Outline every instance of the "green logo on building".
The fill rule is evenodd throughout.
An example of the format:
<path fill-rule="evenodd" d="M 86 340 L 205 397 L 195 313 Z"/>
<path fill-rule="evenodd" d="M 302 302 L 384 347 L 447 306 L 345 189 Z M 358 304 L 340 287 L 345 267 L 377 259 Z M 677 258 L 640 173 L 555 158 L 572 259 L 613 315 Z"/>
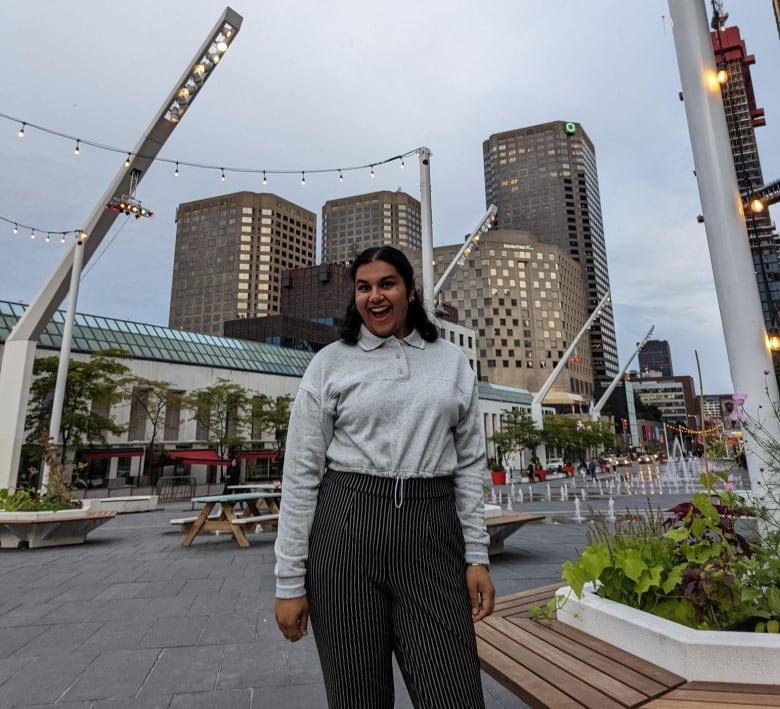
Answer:
<path fill-rule="evenodd" d="M 576 133 L 576 124 L 573 122 L 565 122 L 564 125 L 564 132 L 569 135 L 572 135 Z"/>

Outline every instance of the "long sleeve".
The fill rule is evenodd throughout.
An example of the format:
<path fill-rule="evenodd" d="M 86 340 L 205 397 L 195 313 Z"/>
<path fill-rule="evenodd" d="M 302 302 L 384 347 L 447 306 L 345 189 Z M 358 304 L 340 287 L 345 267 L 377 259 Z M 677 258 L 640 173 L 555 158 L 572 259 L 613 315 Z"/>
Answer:
<path fill-rule="evenodd" d="M 320 394 L 312 388 L 316 385 L 316 371 L 307 372 L 293 404 L 288 431 L 282 485 L 282 497 L 277 538 L 275 544 L 277 585 L 276 596 L 282 598 L 294 598 L 305 594 L 305 577 L 309 546 L 309 537 L 316 505 L 319 486 L 326 466 L 326 453 L 333 429 L 333 416 L 322 411 Z"/>

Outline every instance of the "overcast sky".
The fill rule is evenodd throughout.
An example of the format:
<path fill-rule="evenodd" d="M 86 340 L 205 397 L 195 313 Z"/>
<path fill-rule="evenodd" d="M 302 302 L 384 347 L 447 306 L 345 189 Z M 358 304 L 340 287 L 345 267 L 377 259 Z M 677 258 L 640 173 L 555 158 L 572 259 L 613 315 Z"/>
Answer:
<path fill-rule="evenodd" d="M 372 180 L 368 170 L 317 175 L 312 171 L 375 163 L 424 145 L 431 149 L 434 244 L 457 243 L 477 224 L 485 209 L 481 142 L 494 133 L 555 120 L 579 121 L 595 144 L 621 365 L 654 323 L 654 337 L 670 341 L 675 373 L 697 377 L 694 352 L 699 352 L 705 393 L 729 393 L 732 389 L 704 228 L 696 219 L 700 207 L 666 1 L 662 0 L 402 0 L 367 2 L 363 0 L 235 0 L 232 6 L 245 19 L 236 40 L 160 153 L 163 158 L 226 167 L 227 181 L 220 183 L 219 170 L 182 169 L 178 179 L 168 163 L 156 163 L 143 179 L 136 194 L 155 214 L 154 220 L 119 219 L 84 272 L 78 311 L 167 326 L 175 235 L 174 211 L 179 203 L 240 190 L 269 191 L 320 214 L 325 200 L 382 189 L 400 189 L 419 197 L 419 169 L 415 158 L 378 167 Z M 3 48 L 1 113 L 66 135 L 131 151 L 226 5 L 216 0 L 139 0 L 121 5 L 97 0 L 4 0 L 0 5 L 0 37 Z M 27 127 L 23 141 L 16 136 L 20 124 L 0 118 L 0 217 L 37 228 L 36 241 L 25 228 L 14 238 L 9 224 L 0 223 L 0 299 L 30 303 L 64 253 L 58 236 L 46 245 L 44 233 L 79 229 L 123 163 L 123 155 L 84 146 L 76 158 L 73 141 Z M 766 110 L 767 126 L 757 130 L 765 182 L 780 178 L 780 45 L 770 0 L 726 0 L 725 7 L 757 60 L 752 73 L 758 105 Z M 296 176 L 271 175 L 265 189 L 256 175 L 231 172 L 228 167 L 307 172 L 305 188 Z"/>

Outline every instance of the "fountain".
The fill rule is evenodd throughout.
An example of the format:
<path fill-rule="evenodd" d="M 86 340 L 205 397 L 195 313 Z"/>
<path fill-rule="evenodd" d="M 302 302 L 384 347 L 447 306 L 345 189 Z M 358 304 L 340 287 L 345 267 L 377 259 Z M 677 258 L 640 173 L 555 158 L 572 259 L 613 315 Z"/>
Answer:
<path fill-rule="evenodd" d="M 529 502 L 533 502 L 534 501 L 533 492 L 533 488 L 530 484 L 528 487 Z"/>
<path fill-rule="evenodd" d="M 560 489 L 561 497 L 561 501 L 566 501 L 568 498 L 568 489 L 566 485 L 564 485 L 566 484 L 562 485 Z"/>
<path fill-rule="evenodd" d="M 582 516 L 580 506 L 580 502 L 579 498 L 575 497 L 574 500 L 575 511 L 575 515 L 574 520 L 577 522 L 582 522 L 584 518 Z"/>
<path fill-rule="evenodd" d="M 517 500 L 521 505 L 523 502 L 523 493 L 522 489 L 518 486 L 517 496 Z"/>
<path fill-rule="evenodd" d="M 614 504 L 614 499 L 610 496 L 608 503 L 607 521 L 611 523 L 615 523 Z"/>
<path fill-rule="evenodd" d="M 550 483 L 547 483 L 547 487 L 546 485 L 547 491 L 547 498 L 546 498 L 548 502 L 551 501 L 552 498 L 551 489 Z"/>

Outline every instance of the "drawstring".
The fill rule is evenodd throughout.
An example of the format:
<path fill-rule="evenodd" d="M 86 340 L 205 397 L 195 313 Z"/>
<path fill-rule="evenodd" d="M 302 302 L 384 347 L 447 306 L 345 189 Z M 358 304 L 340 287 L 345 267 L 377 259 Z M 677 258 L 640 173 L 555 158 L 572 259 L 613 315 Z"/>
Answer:
<path fill-rule="evenodd" d="M 401 475 L 395 478 L 395 483 L 393 496 L 394 504 L 397 510 L 402 507 L 404 499 L 404 484 L 405 476 Z"/>

